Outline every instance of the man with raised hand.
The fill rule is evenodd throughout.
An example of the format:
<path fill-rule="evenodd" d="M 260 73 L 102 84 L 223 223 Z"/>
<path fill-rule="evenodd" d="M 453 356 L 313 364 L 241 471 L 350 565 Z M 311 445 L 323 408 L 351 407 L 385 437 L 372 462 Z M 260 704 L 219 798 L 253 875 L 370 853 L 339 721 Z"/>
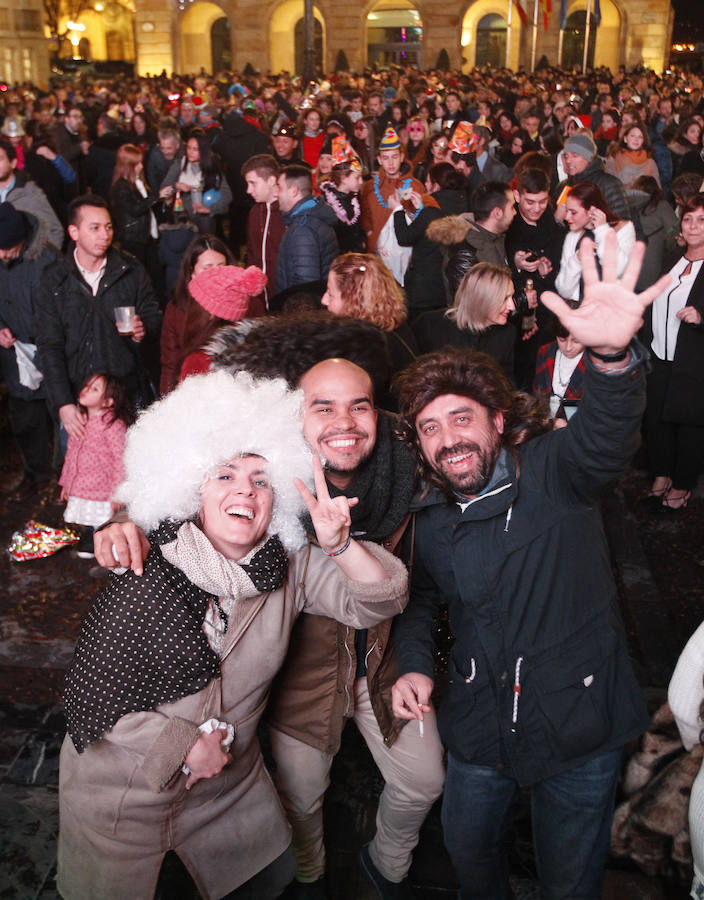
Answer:
<path fill-rule="evenodd" d="M 534 844 L 542 896 L 557 900 L 598 900 L 607 855 L 614 798 L 624 746 L 647 727 L 648 714 L 631 668 L 598 505 L 599 494 L 622 474 L 637 446 L 645 399 L 646 351 L 633 340 L 648 304 L 666 286 L 667 276 L 641 296 L 633 292 L 645 248 L 638 244 L 619 284 L 615 240 L 609 244 L 600 281 L 589 240 L 581 249 L 586 295 L 581 309 L 571 310 L 554 292 L 541 299 L 587 349 L 584 402 L 568 428 L 552 432 L 537 402 L 515 393 L 495 362 L 482 354 L 448 350 L 421 358 L 398 378 L 402 427 L 429 487 L 424 509 L 417 513 L 412 590 L 407 611 L 396 622 L 395 641 L 402 675 L 393 689 L 395 714 L 421 720 L 429 708 L 434 671 L 432 622 L 440 603 L 448 604 L 454 641 L 449 668 L 449 684 L 438 715 L 438 728 L 449 753 L 442 817 L 445 839 L 459 882 L 461 900 L 506 900 L 510 895 L 501 847 L 510 807 L 521 787 L 531 787 Z"/>

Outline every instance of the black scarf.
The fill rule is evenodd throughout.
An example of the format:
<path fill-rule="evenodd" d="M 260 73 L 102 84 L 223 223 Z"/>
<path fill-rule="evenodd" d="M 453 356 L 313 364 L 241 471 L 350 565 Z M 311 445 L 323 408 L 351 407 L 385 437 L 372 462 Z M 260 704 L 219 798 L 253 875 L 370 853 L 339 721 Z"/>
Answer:
<path fill-rule="evenodd" d="M 328 482 L 330 496 L 358 497 L 359 503 L 351 509 L 352 535 L 379 543 L 396 530 L 408 512 L 410 501 L 414 493 L 416 464 L 411 452 L 394 434 L 396 419 L 392 414 L 380 410 L 378 420 L 377 437 L 374 449 L 370 457 L 347 488 L 341 490 Z M 306 523 L 307 530 L 313 529 L 309 518 Z"/>

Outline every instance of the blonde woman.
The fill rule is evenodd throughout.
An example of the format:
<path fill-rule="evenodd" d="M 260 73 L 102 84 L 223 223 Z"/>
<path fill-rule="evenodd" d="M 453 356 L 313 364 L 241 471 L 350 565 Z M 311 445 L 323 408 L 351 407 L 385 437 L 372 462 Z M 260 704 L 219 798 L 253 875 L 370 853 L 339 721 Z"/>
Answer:
<path fill-rule="evenodd" d="M 511 313 L 515 311 L 513 282 L 509 268 L 482 262 L 471 267 L 465 274 L 456 292 L 453 306 L 446 310 L 433 310 L 419 316 L 413 323 L 413 328 L 421 353 L 431 352 L 449 346 L 472 349 L 487 353 L 499 363 L 509 377 L 513 379 L 514 347 L 517 329 L 507 321 Z"/>

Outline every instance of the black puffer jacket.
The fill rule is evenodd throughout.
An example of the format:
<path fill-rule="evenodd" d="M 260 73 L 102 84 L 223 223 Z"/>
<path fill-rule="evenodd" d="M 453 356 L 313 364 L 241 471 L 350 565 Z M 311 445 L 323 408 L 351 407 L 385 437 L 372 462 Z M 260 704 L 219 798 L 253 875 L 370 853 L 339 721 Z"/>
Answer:
<path fill-rule="evenodd" d="M 49 241 L 48 230 L 43 222 L 30 214 L 22 213 L 30 233 L 18 259 L 0 264 L 0 329 L 7 327 L 19 342 L 37 344 L 35 302 L 42 287 L 46 282 L 48 269 L 62 257 Z M 44 381 L 37 390 L 32 390 L 20 383 L 14 347 L 0 349 L 0 366 L 10 396 L 25 400 L 39 399 L 45 396 Z M 35 365 L 42 371 L 41 360 L 38 353 L 34 359 Z"/>
<path fill-rule="evenodd" d="M 487 262 L 502 266 L 508 266 L 505 247 L 505 235 L 491 232 L 474 222 L 473 213 L 465 213 L 455 216 L 447 216 L 431 223 L 427 230 L 427 238 L 444 246 L 443 274 L 446 292 L 447 306 L 452 306 L 456 291 L 466 272 L 478 262 Z"/>
<path fill-rule="evenodd" d="M 128 337 L 120 336 L 116 329 L 114 311 L 118 306 L 134 306 L 145 326 L 147 334 L 145 340 L 155 340 L 159 334 L 161 315 L 150 281 L 143 267 L 134 257 L 112 248 L 108 251 L 106 269 L 95 297 L 81 276 L 74 261 L 72 248 L 67 257 L 59 260 L 47 271 L 49 284 L 38 300 L 38 342 L 48 401 L 55 408 L 74 403 L 81 386 L 93 371 L 105 371 L 123 379 L 130 389 L 138 388 L 141 367 L 140 346 Z"/>
<path fill-rule="evenodd" d="M 286 230 L 279 249 L 276 283 L 277 295 L 299 285 L 324 285 L 332 262 L 340 252 L 333 225 L 338 221 L 334 211 L 322 201 L 309 197 L 302 200 L 291 210 L 283 215 Z"/>

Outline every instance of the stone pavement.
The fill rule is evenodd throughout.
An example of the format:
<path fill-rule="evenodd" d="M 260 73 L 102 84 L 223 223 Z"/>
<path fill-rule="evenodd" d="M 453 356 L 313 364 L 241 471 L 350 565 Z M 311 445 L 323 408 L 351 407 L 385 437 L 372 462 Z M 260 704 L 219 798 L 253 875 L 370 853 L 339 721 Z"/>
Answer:
<path fill-rule="evenodd" d="M 80 624 L 102 580 L 90 577 L 91 562 L 73 558 L 68 550 L 50 558 L 28 563 L 12 563 L 6 553 L 0 553 L 0 876 L 0 900 L 54 900 L 57 896 L 54 881 L 57 830 L 58 755 L 64 727 L 60 700 L 61 682 Z M 603 509 L 628 633 L 640 677 L 653 708 L 662 700 L 677 654 L 702 617 L 702 566 L 704 562 L 704 506 L 700 495 L 681 516 L 660 517 L 647 514 L 638 498 L 645 490 L 645 478 L 636 468 L 604 502 Z M 326 844 L 328 849 L 330 896 L 336 900 L 374 900 L 375 892 L 358 871 L 357 850 L 373 835 L 375 804 L 382 781 L 355 727 L 349 726 L 334 766 L 332 784 L 326 800 Z M 33 515 L 49 524 L 60 524 L 61 506 L 55 503 L 56 487 L 26 503 L 9 502 L 6 491 L 19 479 L 18 461 L 0 405 L 0 541 L 5 548 L 12 532 Z M 442 844 L 438 807 L 426 820 L 410 877 L 420 900 L 437 900 L 456 896 L 451 868 Z M 647 878 L 629 866 L 615 861 L 607 874 L 606 898 L 670 900 L 687 897 L 687 890 L 671 878 Z M 530 842 L 529 811 L 525 799 L 518 806 L 507 841 L 516 898 L 538 898 Z M 177 862 L 169 862 L 163 881 L 159 900 L 197 900 L 198 895 Z"/>

